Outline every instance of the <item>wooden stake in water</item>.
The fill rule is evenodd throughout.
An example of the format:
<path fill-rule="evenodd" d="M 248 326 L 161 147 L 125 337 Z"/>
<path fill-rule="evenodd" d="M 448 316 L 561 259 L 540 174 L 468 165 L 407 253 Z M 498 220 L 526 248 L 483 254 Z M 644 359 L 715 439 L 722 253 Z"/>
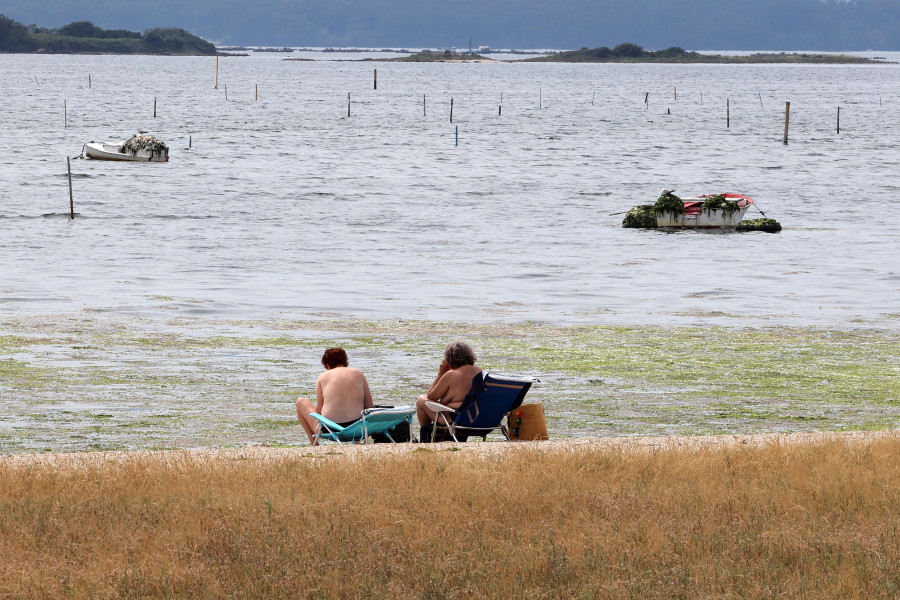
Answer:
<path fill-rule="evenodd" d="M 649 92 L 646 92 L 645 95 L 645 103 L 647 110 L 649 107 Z"/>
<path fill-rule="evenodd" d="M 64 129 L 67 128 L 67 101 L 64 100 Z"/>
<path fill-rule="evenodd" d="M 89 73 L 89 89 L 93 88 L 92 87 L 91 76 Z"/>
<path fill-rule="evenodd" d="M 73 193 L 71 171 L 71 160 L 68 156 L 67 159 L 68 179 L 70 202 L 70 218 L 74 221 L 74 208 Z"/>
<path fill-rule="evenodd" d="M 674 100 L 675 101 L 677 102 L 677 86 L 675 86 L 674 88 L 673 86 Z"/>
<path fill-rule="evenodd" d="M 542 88 L 539 87 L 539 109 L 542 109 Z"/>
<path fill-rule="evenodd" d="M 157 116 L 157 99 L 155 96 L 154 100 L 154 104 L 153 117 L 156 118 Z"/>
<path fill-rule="evenodd" d="M 374 69 L 374 89 L 377 90 L 377 69 Z"/>
<path fill-rule="evenodd" d="M 450 123 L 454 122 L 453 121 L 453 110 L 454 102 L 453 98 L 451 98 L 450 113 Z"/>
<path fill-rule="evenodd" d="M 836 130 L 837 128 L 837 134 L 840 134 L 840 107 L 838 107 L 837 110 L 837 125 Z"/>
<path fill-rule="evenodd" d="M 423 94 L 423 117 L 426 116 L 426 96 L 427 95 Z"/>
<path fill-rule="evenodd" d="M 726 127 L 730 129 L 730 99 L 726 99 Z"/>
<path fill-rule="evenodd" d="M 759 91 L 758 90 L 758 94 L 761 107 L 763 107 L 763 104 L 761 96 L 761 92 Z"/>
<path fill-rule="evenodd" d="M 591 104 L 593 107 L 594 103 L 595 95 L 596 90 L 594 88 L 592 95 L 592 100 Z"/>
<path fill-rule="evenodd" d="M 224 84 L 224 86 L 225 100 L 228 101 L 227 88 L 227 84 Z"/>
<path fill-rule="evenodd" d="M 498 116 L 501 116 L 502 114 L 502 104 L 498 106 Z"/>
<path fill-rule="evenodd" d="M 702 89 L 700 92 L 701 106 L 703 105 L 703 96 Z"/>
<path fill-rule="evenodd" d="M 40 84 L 37 77 L 35 76 L 34 75 L 35 82 L 36 80 L 36 84 L 39 88 L 40 86 Z"/>
<path fill-rule="evenodd" d="M 193 136 L 189 135 L 189 148 L 193 147 L 192 146 L 192 137 Z"/>
<path fill-rule="evenodd" d="M 217 54 L 216 59 L 216 70 L 215 83 L 215 87 L 214 89 L 218 90 L 218 85 L 219 65 L 219 57 Z"/>
<path fill-rule="evenodd" d="M 456 126 L 455 133 L 455 146 L 459 147 L 458 146 L 458 126 Z"/>
<path fill-rule="evenodd" d="M 351 103 L 350 97 L 350 93 L 348 93 L 347 99 L 348 97 L 347 108 L 347 116 L 350 117 L 350 101 Z"/>
<path fill-rule="evenodd" d="M 784 145 L 788 145 L 789 122 L 790 102 L 786 102 L 785 114 L 784 136 L 783 141 Z"/>

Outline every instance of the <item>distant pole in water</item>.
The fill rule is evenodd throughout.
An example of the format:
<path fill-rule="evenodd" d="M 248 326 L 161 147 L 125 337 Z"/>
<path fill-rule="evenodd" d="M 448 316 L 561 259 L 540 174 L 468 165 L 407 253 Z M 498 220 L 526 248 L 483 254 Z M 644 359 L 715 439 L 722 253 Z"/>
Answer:
<path fill-rule="evenodd" d="M 783 141 L 784 145 L 788 145 L 789 122 L 790 102 L 786 102 L 785 113 L 785 117 L 784 136 Z"/>
<path fill-rule="evenodd" d="M 258 84 L 255 84 L 255 100 L 258 101 Z"/>
<path fill-rule="evenodd" d="M 675 86 L 674 88 L 673 86 L 674 100 L 675 101 L 677 102 L 677 86 Z"/>
<path fill-rule="evenodd" d="M 539 87 L 539 109 L 542 109 L 542 88 Z"/>
<path fill-rule="evenodd" d="M 591 104 L 593 107 L 594 103 L 595 95 L 596 90 L 594 88 L 592 95 L 592 100 Z"/>
<path fill-rule="evenodd" d="M 646 92 L 645 95 L 645 102 L 646 108 L 649 108 L 649 101 L 648 103 L 649 97 L 649 92 Z"/>
<path fill-rule="evenodd" d="M 840 134 L 840 107 L 837 107 L 837 134 Z"/>
<path fill-rule="evenodd" d="M 703 105 L 703 96 L 702 89 L 700 92 L 701 106 Z"/>
<path fill-rule="evenodd" d="M 455 133 L 455 146 L 458 146 L 458 126 L 456 126 Z"/>
<path fill-rule="evenodd" d="M 450 111 L 450 123 L 454 122 L 453 121 L 453 110 L 454 102 L 453 98 L 451 98 Z"/>
<path fill-rule="evenodd" d="M 423 117 L 426 116 L 426 96 L 427 95 L 423 94 Z"/>
<path fill-rule="evenodd" d="M 189 148 L 193 147 L 192 146 L 192 137 L 193 136 L 189 135 Z"/>
<path fill-rule="evenodd" d="M 37 77 L 35 75 L 34 77 L 35 81 L 38 87 L 40 87 L 40 84 Z"/>
<path fill-rule="evenodd" d="M 217 54 L 216 59 L 216 70 L 215 83 L 215 87 L 214 89 L 218 90 L 218 85 L 219 65 L 219 57 Z"/>
<path fill-rule="evenodd" d="M 157 116 L 157 99 L 155 96 L 154 101 L 154 106 L 153 117 L 156 118 Z"/>
<path fill-rule="evenodd" d="M 350 109 L 351 111 L 350 102 L 350 94 L 348 91 L 347 100 L 348 98 L 347 107 L 347 116 L 350 117 Z"/>
<path fill-rule="evenodd" d="M 763 107 L 763 104 L 761 96 L 761 92 L 759 91 L 758 90 L 758 94 L 761 107 Z"/>
<path fill-rule="evenodd" d="M 71 166 L 71 159 L 67 157 L 68 179 L 70 202 L 70 218 L 74 221 L 74 210 L 73 191 L 72 187 Z"/>
<path fill-rule="evenodd" d="M 377 69 L 374 69 L 374 89 L 377 90 Z"/>
<path fill-rule="evenodd" d="M 93 88 L 92 87 L 91 76 L 89 73 L 89 89 Z"/>
<path fill-rule="evenodd" d="M 730 129 L 730 99 L 726 99 L 726 127 Z"/>
<path fill-rule="evenodd" d="M 225 100 L 228 101 L 227 88 L 227 84 L 224 84 L 224 86 Z"/>
<path fill-rule="evenodd" d="M 502 114 L 502 105 L 501 103 L 498 107 L 498 116 L 501 116 Z"/>
<path fill-rule="evenodd" d="M 64 129 L 67 128 L 67 101 L 64 100 Z"/>

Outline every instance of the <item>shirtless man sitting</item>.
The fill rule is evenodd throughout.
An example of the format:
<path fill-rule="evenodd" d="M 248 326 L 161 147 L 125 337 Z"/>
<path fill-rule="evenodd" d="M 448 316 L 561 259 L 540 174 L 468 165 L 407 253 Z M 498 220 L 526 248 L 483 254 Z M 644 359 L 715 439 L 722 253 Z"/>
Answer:
<path fill-rule="evenodd" d="M 305 397 L 301 397 L 296 401 L 297 416 L 312 445 L 318 445 L 315 435 L 319 430 L 319 421 L 311 417 L 311 413 L 315 412 L 344 427 L 349 425 L 361 418 L 362 409 L 373 407 L 373 401 L 367 381 L 363 373 L 358 369 L 349 367 L 346 352 L 341 348 L 329 348 L 324 353 L 321 361 L 326 371 L 319 375 L 316 384 L 316 405 Z"/>
<path fill-rule="evenodd" d="M 445 348 L 444 357 L 436 377 L 426 394 L 419 396 L 416 402 L 417 418 L 421 428 L 435 421 L 435 413 L 425 406 L 426 401 L 438 402 L 451 408 L 457 408 L 461 405 L 471 388 L 473 378 L 483 370 L 475 365 L 476 359 L 475 353 L 470 346 L 463 342 L 453 342 Z"/>

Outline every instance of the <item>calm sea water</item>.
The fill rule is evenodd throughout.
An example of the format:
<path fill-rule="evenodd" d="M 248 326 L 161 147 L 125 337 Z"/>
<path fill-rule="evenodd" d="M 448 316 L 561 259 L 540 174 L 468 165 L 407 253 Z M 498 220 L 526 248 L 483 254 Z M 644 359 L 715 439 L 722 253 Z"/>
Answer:
<path fill-rule="evenodd" d="M 0 313 L 75 311 L 84 308 L 151 314 L 163 303 L 186 314 L 241 318 L 336 313 L 360 317 L 579 322 L 874 324 L 891 327 L 900 323 L 900 235 L 896 226 L 900 175 L 900 66 L 770 66 L 491 64 L 407 64 L 323 61 L 291 62 L 278 55 L 221 58 L 217 78 L 215 58 L 0 55 Z M 621 213 L 636 204 L 652 203 L 666 186 L 685 196 L 729 191 L 753 196 L 762 210 L 785 227 L 780 234 L 665 233 L 621 228 Z M 125 164 L 72 160 L 76 220 L 70 221 L 66 158 L 78 156 L 85 141 L 122 140 L 142 128 L 170 144 L 169 164 Z M 782 144 L 786 101 L 791 103 L 789 145 Z"/>

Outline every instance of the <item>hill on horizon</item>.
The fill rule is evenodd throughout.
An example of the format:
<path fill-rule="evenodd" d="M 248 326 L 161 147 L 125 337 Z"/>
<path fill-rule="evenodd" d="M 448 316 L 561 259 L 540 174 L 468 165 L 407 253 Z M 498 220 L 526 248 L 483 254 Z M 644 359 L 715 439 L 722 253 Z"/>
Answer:
<path fill-rule="evenodd" d="M 900 50 L 900 2 L 889 0 L 685 0 L 674 2 L 670 0 L 559 0 L 553 4 L 529 0 L 508 0 L 496 3 L 462 0 L 450 3 L 431 0 L 307 0 L 301 4 L 292 0 L 191 0 L 157 0 L 151 4 L 103 0 L 4 0 L 3 14 L 22 23 L 58 27 L 73 21 L 91 21 L 104 28 L 142 30 L 157 27 L 180 27 L 222 45 L 406 47 L 468 47 L 470 40 L 474 47 L 571 49 L 583 47 L 614 46 L 623 42 L 635 42 L 651 50 L 676 46 L 691 50 L 810 50 L 823 51 Z"/>

